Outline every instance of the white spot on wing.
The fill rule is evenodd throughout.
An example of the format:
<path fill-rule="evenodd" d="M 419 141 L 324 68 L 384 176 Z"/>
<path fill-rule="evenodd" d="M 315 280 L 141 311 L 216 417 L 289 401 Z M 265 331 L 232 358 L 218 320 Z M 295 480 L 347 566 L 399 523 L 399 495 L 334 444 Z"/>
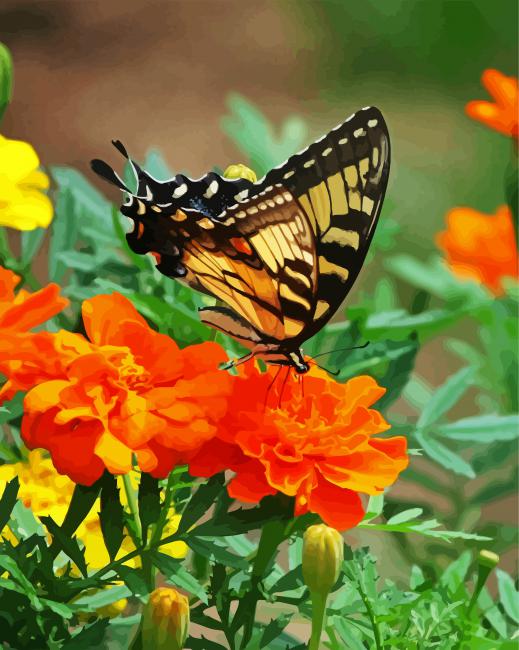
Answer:
<path fill-rule="evenodd" d="M 294 172 L 296 171 L 292 170 L 283 175 L 283 177 L 286 181 L 288 179 L 296 173 Z"/>
<path fill-rule="evenodd" d="M 353 135 L 357 138 L 362 136 L 366 135 L 366 131 L 362 128 L 360 128 L 356 130 Z"/>
<path fill-rule="evenodd" d="M 310 160 L 304 163 L 304 168 L 309 168 L 313 165 L 315 164 L 315 160 L 313 159 Z"/>
<path fill-rule="evenodd" d="M 173 191 L 173 197 L 175 198 L 179 198 L 185 194 L 188 190 L 187 184 L 184 183 L 179 186 Z"/>
<path fill-rule="evenodd" d="M 372 119 L 367 122 L 368 127 L 374 128 L 373 127 L 377 126 L 378 122 L 378 120 L 376 119 Z"/>
<path fill-rule="evenodd" d="M 215 195 L 218 190 L 219 186 L 217 181 L 213 180 L 209 185 L 206 191 L 203 196 L 208 199 Z"/>
<path fill-rule="evenodd" d="M 249 190 L 247 189 L 245 189 L 243 190 L 235 195 L 234 194 L 234 199 L 238 201 L 242 201 L 246 199 L 248 196 Z"/>
<path fill-rule="evenodd" d="M 327 156 L 332 152 L 332 148 L 331 147 L 328 147 L 322 152 L 322 156 Z"/>

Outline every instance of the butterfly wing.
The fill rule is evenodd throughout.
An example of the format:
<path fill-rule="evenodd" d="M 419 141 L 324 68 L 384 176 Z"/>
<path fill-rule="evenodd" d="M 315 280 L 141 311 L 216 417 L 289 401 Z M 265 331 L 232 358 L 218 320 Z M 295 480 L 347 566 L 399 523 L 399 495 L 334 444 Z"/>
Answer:
<path fill-rule="evenodd" d="M 318 141 L 254 183 L 244 179 L 230 180 L 211 173 L 195 181 L 179 174 L 168 182 L 157 181 L 130 160 L 138 182 L 137 194 L 132 194 L 107 164 L 93 160 L 93 170 L 130 194 L 121 211 L 135 221 L 135 230 L 127 235 L 130 246 L 137 253 L 153 252 L 158 260 L 157 268 L 168 276 L 182 279 L 194 288 L 214 296 L 225 302 L 238 315 L 240 332 L 249 322 L 262 341 L 304 341 L 318 331 L 337 309 L 351 288 L 363 264 L 380 212 L 389 173 L 389 138 L 384 119 L 378 109 L 371 107 L 358 112 Z M 119 143 L 114 144 L 127 157 L 126 149 Z M 230 322 L 228 313 L 220 321 Z"/>
<path fill-rule="evenodd" d="M 302 332 L 315 309 L 316 264 L 315 239 L 312 230 L 299 205 L 282 186 L 274 186 L 249 200 L 244 204 L 231 208 L 218 220 L 196 220 L 193 235 L 184 242 L 182 262 L 187 271 L 186 281 L 195 288 L 199 285 L 227 304 L 261 334 L 264 341 L 280 341 L 296 337 Z M 205 233 L 195 232 L 200 225 Z"/>
<path fill-rule="evenodd" d="M 361 269 L 375 231 L 387 185 L 390 162 L 390 142 L 386 123 L 380 111 L 373 106 L 359 111 L 318 141 L 267 174 L 266 181 L 270 183 L 281 182 L 299 203 L 315 234 L 318 269 L 315 311 L 304 332 L 305 339 L 317 332 L 338 308 L 352 287 Z"/>

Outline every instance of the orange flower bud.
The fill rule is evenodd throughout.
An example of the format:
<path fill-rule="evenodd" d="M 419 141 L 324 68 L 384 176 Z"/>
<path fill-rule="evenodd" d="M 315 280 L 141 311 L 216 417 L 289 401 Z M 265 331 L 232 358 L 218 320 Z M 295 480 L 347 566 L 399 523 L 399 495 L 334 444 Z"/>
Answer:
<path fill-rule="evenodd" d="M 253 182 L 257 182 L 257 177 L 254 171 L 243 164 L 239 163 L 228 166 L 223 175 L 225 178 L 232 179 L 237 179 L 242 178 Z"/>
<path fill-rule="evenodd" d="M 143 647 L 147 650 L 182 650 L 188 635 L 190 616 L 188 598 L 171 587 L 161 587 L 156 589 L 151 593 L 143 614 L 142 629 Z"/>
<path fill-rule="evenodd" d="M 343 559 L 343 539 L 337 530 L 324 524 L 310 526 L 306 531 L 303 540 L 302 568 L 304 580 L 311 593 L 321 594 L 325 598 L 329 593 L 338 579 Z"/>

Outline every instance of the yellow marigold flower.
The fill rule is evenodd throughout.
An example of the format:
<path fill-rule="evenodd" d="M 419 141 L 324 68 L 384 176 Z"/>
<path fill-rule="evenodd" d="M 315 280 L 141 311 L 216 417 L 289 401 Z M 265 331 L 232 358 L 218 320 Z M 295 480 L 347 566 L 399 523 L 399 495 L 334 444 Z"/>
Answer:
<path fill-rule="evenodd" d="M 38 169 L 40 164 L 39 158 L 31 145 L 23 141 L 11 140 L 0 135 L 0 226 L 7 226 L 20 230 L 31 230 L 37 227 L 48 227 L 52 219 L 53 213 L 53 207 L 50 200 L 44 192 L 49 186 L 49 179 L 47 175 Z"/>
<path fill-rule="evenodd" d="M 162 587 L 156 589 L 151 593 L 143 614 L 143 645 L 148 650 L 182 650 L 188 634 L 190 619 L 189 603 L 188 598 L 180 593 L 176 589 L 169 587 Z"/>
<path fill-rule="evenodd" d="M 30 451 L 27 462 L 7 464 L 0 467 L 0 495 L 8 481 L 18 475 L 20 483 L 19 498 L 25 506 L 31 509 L 36 516 L 50 515 L 57 523 L 63 522 L 75 485 L 69 478 L 57 472 L 50 459 L 43 457 L 41 450 Z M 76 534 L 85 546 L 85 558 L 88 566 L 92 569 L 103 568 L 110 560 L 103 539 L 98 514 L 101 505 L 97 500 L 86 519 L 80 525 Z M 184 542 L 172 542 L 161 547 L 161 551 L 177 558 L 183 558 L 188 550 Z M 164 537 L 174 533 L 178 527 L 180 516 L 172 514 L 163 532 Z M 116 558 L 118 559 L 135 550 L 133 543 L 127 535 Z M 139 566 L 139 557 L 129 560 L 126 564 L 132 567 Z M 14 538 L 5 529 L 3 535 L 15 542 Z M 122 503 L 126 504 L 124 491 L 121 490 Z M 132 480 L 137 482 L 136 473 Z"/>

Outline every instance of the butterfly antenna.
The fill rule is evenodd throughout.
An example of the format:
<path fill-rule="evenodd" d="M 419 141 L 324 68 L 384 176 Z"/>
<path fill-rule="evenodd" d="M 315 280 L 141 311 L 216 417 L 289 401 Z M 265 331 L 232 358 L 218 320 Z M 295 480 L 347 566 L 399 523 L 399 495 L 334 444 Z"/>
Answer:
<path fill-rule="evenodd" d="M 334 376 L 339 376 L 340 372 L 339 368 L 336 370 L 332 370 L 321 365 L 317 363 L 312 360 L 307 361 L 310 365 L 314 365 L 328 373 Z"/>
<path fill-rule="evenodd" d="M 290 373 L 290 367 L 287 367 L 287 371 L 283 380 L 279 397 L 278 404 L 277 408 L 280 409 L 281 407 L 283 393 Z M 281 365 L 280 368 L 282 367 Z"/>
<path fill-rule="evenodd" d="M 358 346 L 357 346 L 346 348 L 335 349 L 320 353 L 311 358 L 311 359 L 315 359 L 319 357 L 323 356 L 337 352 L 348 351 L 357 349 L 361 349 L 366 348 L 369 344 L 370 346 L 370 341 L 368 341 L 363 344 Z"/>

